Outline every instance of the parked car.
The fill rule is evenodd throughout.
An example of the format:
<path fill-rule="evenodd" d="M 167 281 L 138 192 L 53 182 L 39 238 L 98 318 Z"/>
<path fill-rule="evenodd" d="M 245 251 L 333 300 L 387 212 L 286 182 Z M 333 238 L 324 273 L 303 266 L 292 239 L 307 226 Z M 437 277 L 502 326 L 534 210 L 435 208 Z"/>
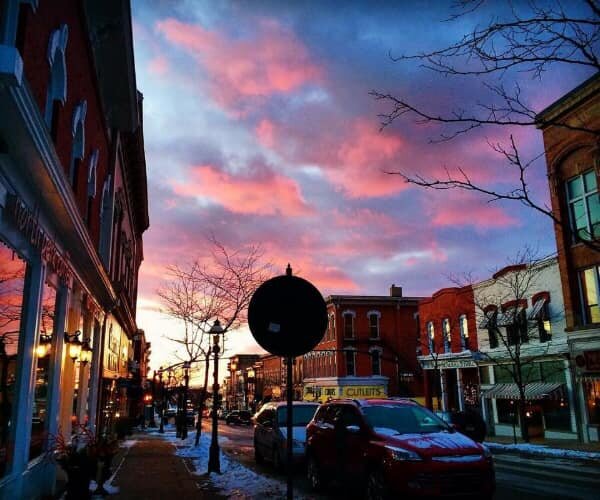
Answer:
<path fill-rule="evenodd" d="M 287 402 L 272 402 L 263 405 L 253 418 L 255 424 L 254 431 L 254 450 L 256 463 L 262 463 L 266 457 L 277 469 L 281 469 L 286 460 L 287 430 Z M 320 404 L 316 403 L 295 401 L 293 405 L 292 418 L 293 429 L 292 433 L 293 443 L 292 452 L 294 461 L 299 462 L 305 460 L 306 436 L 306 426 L 311 420 Z"/>
<path fill-rule="evenodd" d="M 435 414 L 455 428 L 459 432 L 478 442 L 483 442 L 486 435 L 486 424 L 480 414 L 472 410 L 465 411 L 436 411 Z"/>
<path fill-rule="evenodd" d="M 217 411 L 217 415 L 218 419 L 223 420 L 225 420 L 229 412 L 226 410 L 219 408 Z"/>
<path fill-rule="evenodd" d="M 251 418 L 252 416 L 250 412 L 246 410 L 233 410 L 226 416 L 225 421 L 228 426 L 233 424 L 238 425 L 249 425 L 252 423 Z"/>
<path fill-rule="evenodd" d="M 495 489 L 495 476 L 491 454 L 484 446 L 461 434 L 429 410 L 408 399 L 398 400 L 378 399 L 365 401 L 347 400 L 334 400 L 321 406 L 307 427 L 307 474 L 311 487 L 316 490 L 322 488 L 329 477 L 338 477 L 345 485 L 350 481 L 365 485 L 367 498 L 385 498 L 389 496 L 432 497 L 452 496 L 456 497 L 491 498 Z"/>

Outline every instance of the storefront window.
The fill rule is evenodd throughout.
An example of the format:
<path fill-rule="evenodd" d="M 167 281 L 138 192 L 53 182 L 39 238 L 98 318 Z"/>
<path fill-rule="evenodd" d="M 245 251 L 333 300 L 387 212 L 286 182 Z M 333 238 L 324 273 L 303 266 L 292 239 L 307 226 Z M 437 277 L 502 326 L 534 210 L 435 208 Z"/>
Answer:
<path fill-rule="evenodd" d="M 14 446 L 12 427 L 16 412 L 14 399 L 16 390 L 18 350 L 22 324 L 21 320 L 26 269 L 26 263 L 11 249 L 0 242 L 0 477 L 4 476 L 7 472 L 12 459 L 11 452 Z"/>
<path fill-rule="evenodd" d="M 548 430 L 571 431 L 571 413 L 568 401 L 565 397 L 558 400 L 551 399 L 542 401 L 542 407 L 544 414 L 545 426 Z"/>
<path fill-rule="evenodd" d="M 511 400 L 503 399 L 497 399 L 496 404 L 498 423 L 507 424 L 513 425 L 513 423 L 518 426 L 517 406 L 515 402 Z"/>
<path fill-rule="evenodd" d="M 54 354 L 50 348 L 54 330 L 56 299 L 56 290 L 46 282 L 43 289 L 40 323 L 40 329 L 37 340 L 37 346 L 35 350 L 37 363 L 35 371 L 35 384 L 33 404 L 31 439 L 29 460 L 37 457 L 43 453 L 47 427 L 47 403 L 50 367 L 54 358 Z"/>
<path fill-rule="evenodd" d="M 583 381 L 584 396 L 587 409 L 589 423 L 593 425 L 600 425 L 600 378 L 590 378 Z"/>

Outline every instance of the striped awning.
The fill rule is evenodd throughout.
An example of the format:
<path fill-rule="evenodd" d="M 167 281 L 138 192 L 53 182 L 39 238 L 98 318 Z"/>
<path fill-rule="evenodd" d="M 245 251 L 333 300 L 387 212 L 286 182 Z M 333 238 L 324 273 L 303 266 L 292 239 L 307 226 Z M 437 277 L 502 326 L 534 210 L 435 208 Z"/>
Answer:
<path fill-rule="evenodd" d="M 550 398 L 557 398 L 564 397 L 563 391 L 564 387 L 564 383 L 548 383 L 538 382 L 525 385 L 525 399 L 530 400 L 534 400 Z M 494 386 L 481 394 L 484 398 L 504 399 L 519 399 L 519 390 L 517 384 L 511 383 L 495 384 Z"/>

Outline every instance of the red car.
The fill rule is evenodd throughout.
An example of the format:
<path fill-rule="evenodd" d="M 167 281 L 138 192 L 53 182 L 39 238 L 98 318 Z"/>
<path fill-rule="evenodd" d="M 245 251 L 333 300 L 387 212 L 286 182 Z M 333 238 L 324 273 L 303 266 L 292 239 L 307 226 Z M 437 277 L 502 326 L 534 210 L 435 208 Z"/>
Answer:
<path fill-rule="evenodd" d="M 429 410 L 410 400 L 379 399 L 375 400 L 335 400 L 321 405 L 307 428 L 307 475 L 312 488 L 316 490 L 321 489 L 329 478 L 337 478 L 343 485 L 353 481 L 365 486 L 367 499 L 375 499 L 401 496 L 418 497 L 435 497 L 452 496 L 457 497 L 492 498 L 495 488 L 495 477 L 492 459 L 488 449 L 459 433 Z"/>

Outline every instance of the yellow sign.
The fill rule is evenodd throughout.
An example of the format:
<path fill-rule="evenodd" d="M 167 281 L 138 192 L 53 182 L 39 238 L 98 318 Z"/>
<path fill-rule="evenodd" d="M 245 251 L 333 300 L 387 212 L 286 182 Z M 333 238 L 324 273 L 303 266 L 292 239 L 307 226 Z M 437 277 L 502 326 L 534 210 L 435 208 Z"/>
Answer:
<path fill-rule="evenodd" d="M 387 396 L 386 390 L 385 386 L 345 386 L 341 388 L 341 397 L 344 398 L 359 399 L 382 398 L 386 398 Z"/>

